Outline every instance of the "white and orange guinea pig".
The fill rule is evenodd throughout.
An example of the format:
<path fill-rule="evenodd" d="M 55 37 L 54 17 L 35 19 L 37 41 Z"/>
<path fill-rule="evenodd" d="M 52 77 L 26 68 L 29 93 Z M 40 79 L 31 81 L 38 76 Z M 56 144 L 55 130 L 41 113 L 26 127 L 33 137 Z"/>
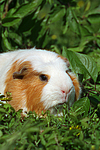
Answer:
<path fill-rule="evenodd" d="M 73 103 L 75 101 L 80 97 L 80 93 L 81 89 L 77 77 L 73 73 L 69 71 L 69 63 L 67 59 L 59 55 L 54 52 L 52 52 L 45 50 L 38 50 L 34 48 L 33 48 L 29 50 L 19 50 L 0 54 L 0 93 L 5 94 L 7 93 L 5 92 L 11 92 L 12 98 L 13 99 L 9 102 L 16 111 L 23 108 L 23 112 L 34 111 L 38 114 L 41 114 L 41 110 L 42 111 L 50 110 L 52 114 L 55 111 L 54 106 L 57 106 L 64 103 L 68 103 L 70 107 Z"/>

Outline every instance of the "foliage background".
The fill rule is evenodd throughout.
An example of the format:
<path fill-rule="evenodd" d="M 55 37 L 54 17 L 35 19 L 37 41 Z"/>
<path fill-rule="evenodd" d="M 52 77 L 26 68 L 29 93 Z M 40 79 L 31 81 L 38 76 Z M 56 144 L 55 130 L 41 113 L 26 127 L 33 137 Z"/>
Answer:
<path fill-rule="evenodd" d="M 9 149 L 59 149 L 100 149 L 100 119 L 99 121 L 100 113 L 100 47 L 100 0 L 33 0 L 0 0 L 0 42 L 1 40 L 0 49 L 0 53 L 5 52 L 9 50 L 21 49 L 26 48 L 28 49 L 32 47 L 51 50 L 63 55 L 63 56 L 67 57 L 70 62 L 70 66 L 73 71 L 78 74 L 80 82 L 82 83 L 82 97 L 79 101 L 75 102 L 70 111 L 68 111 L 67 105 L 64 105 L 63 111 L 64 115 L 63 117 L 58 117 L 50 115 L 47 111 L 47 118 L 40 118 L 30 112 L 29 117 L 22 119 L 20 113 L 20 111 L 16 113 L 10 105 L 1 103 L 0 108 L 0 149 L 6 150 Z M 0 100 L 9 100 L 5 98 L 1 95 Z"/>

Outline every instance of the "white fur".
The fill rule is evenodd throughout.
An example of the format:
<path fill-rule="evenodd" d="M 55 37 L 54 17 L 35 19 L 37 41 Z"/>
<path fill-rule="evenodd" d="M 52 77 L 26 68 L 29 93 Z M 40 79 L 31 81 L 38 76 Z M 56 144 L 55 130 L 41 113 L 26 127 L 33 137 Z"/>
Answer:
<path fill-rule="evenodd" d="M 33 67 L 33 69 L 37 71 L 37 72 L 41 72 L 50 76 L 50 78 L 48 82 L 44 88 L 43 89 L 41 99 L 44 103 L 45 108 L 47 109 L 53 106 L 59 104 L 57 103 L 69 102 L 70 106 L 73 102 L 75 97 L 75 90 L 72 81 L 66 72 L 67 69 L 68 71 L 68 68 L 65 61 L 59 57 L 58 56 L 56 53 L 44 50 L 37 50 L 34 48 L 33 48 L 29 50 L 19 50 L 17 51 L 0 54 L 0 91 L 3 95 L 4 94 L 5 84 L 4 84 L 6 77 L 6 75 L 12 64 L 18 59 L 23 61 L 30 61 Z M 62 93 L 62 90 L 69 94 L 66 95 L 65 93 Z M 69 91 L 70 89 L 70 93 Z M 65 98 L 66 96 L 66 100 Z"/>
<path fill-rule="evenodd" d="M 51 63 L 54 61 L 55 64 L 56 57 L 57 59 L 58 61 L 59 59 L 59 57 L 58 59 L 56 53 L 44 50 L 36 50 L 35 48 L 31 48 L 33 49 L 27 50 L 28 49 L 22 50 L 13 51 L 9 52 L 0 54 L 0 92 L 3 93 L 5 88 L 4 82 L 5 82 L 6 75 L 8 71 L 11 67 L 11 66 L 15 61 L 19 59 L 20 60 L 27 61 L 31 61 L 31 63 L 35 69 L 36 71 L 40 72 L 42 71 L 43 73 L 47 73 L 47 67 L 49 71 L 49 64 L 52 65 L 50 64 L 55 65 Z M 58 62 L 58 66 L 62 67 L 64 66 L 67 71 L 67 69 L 68 69 L 65 62 L 60 59 L 60 61 L 57 62 L 56 65 Z M 64 65 L 62 66 L 60 65 Z"/>

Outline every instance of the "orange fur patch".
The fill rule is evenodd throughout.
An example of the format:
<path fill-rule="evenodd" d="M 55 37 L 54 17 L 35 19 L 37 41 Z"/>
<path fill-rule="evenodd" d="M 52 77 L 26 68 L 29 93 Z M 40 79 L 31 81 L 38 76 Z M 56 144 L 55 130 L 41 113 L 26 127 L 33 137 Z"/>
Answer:
<path fill-rule="evenodd" d="M 70 77 L 73 83 L 75 90 L 75 100 L 77 100 L 79 98 L 80 94 L 80 86 L 79 82 L 76 77 L 76 76 L 68 73 L 68 74 Z"/>
<path fill-rule="evenodd" d="M 15 61 L 12 66 L 10 70 L 7 73 L 7 77 L 5 83 L 6 87 L 5 89 L 5 93 L 7 92 L 11 92 L 12 94 L 12 100 L 9 102 L 16 111 L 20 109 L 24 109 L 26 106 L 28 112 L 29 111 L 34 111 L 38 114 L 40 114 L 42 110 L 45 111 L 45 109 L 42 102 L 40 102 L 42 91 L 43 87 L 47 84 L 45 81 L 41 81 L 39 78 L 39 75 L 42 74 L 35 71 L 33 71 L 31 63 L 28 61 L 22 63 L 18 63 L 18 61 Z M 29 69 L 25 70 L 25 74 L 23 78 L 24 79 L 13 79 L 13 73 L 21 70 L 24 66 L 25 67 Z"/>

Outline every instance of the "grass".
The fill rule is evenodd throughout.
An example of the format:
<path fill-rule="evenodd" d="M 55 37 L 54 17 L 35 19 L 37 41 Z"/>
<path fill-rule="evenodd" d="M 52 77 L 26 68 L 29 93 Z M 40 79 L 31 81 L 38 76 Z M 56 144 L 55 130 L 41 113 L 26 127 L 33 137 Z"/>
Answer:
<path fill-rule="evenodd" d="M 26 117 L 22 118 L 21 115 L 22 110 L 19 110 L 17 113 L 10 105 L 6 103 L 5 104 L 1 102 L 0 109 L 0 150 L 15 150 L 13 149 L 24 150 L 24 149 L 31 150 L 38 149 L 43 150 L 47 149 L 62 150 L 66 149 L 69 150 L 95 150 L 93 149 L 99 150 L 100 148 L 100 120 L 98 116 L 99 111 L 100 107 L 95 108 L 91 106 L 90 107 L 89 99 L 85 97 L 74 103 L 74 104 L 69 111 L 67 104 L 63 104 L 63 116 L 55 116 L 49 113 L 49 111 L 47 111 L 44 115 L 42 111 L 42 117 L 36 116 L 38 115 L 34 112 L 29 112 Z M 84 110 L 87 109 L 87 111 Z"/>

